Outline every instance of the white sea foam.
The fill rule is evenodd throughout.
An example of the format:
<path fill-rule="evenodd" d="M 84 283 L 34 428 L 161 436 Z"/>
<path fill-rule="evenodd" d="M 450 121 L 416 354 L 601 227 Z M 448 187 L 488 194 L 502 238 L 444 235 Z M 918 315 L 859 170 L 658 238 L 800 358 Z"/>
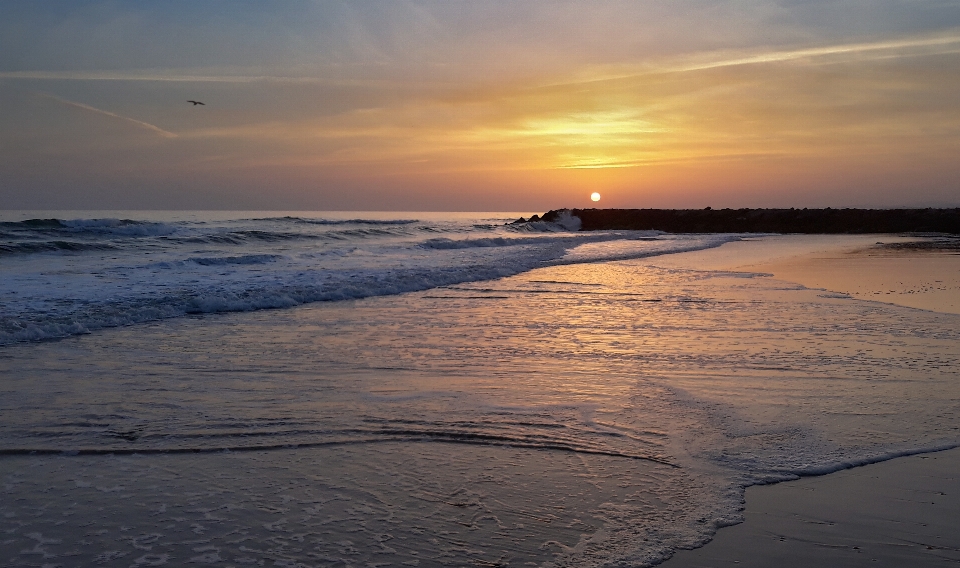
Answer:
<path fill-rule="evenodd" d="M 205 221 L 166 221 L 111 218 L 73 219 L 37 219 L 5 223 L 0 253 L 5 255 L 0 282 L 0 343 L 57 338 L 106 328 L 190 314 L 284 308 L 319 301 L 333 301 L 394 294 L 508 276 L 550 264 L 637 257 L 716 246 L 730 237 L 676 236 L 657 238 L 650 232 L 576 233 L 576 221 L 568 216 L 558 223 L 506 224 L 508 217 L 491 224 L 490 219 L 441 220 L 283 217 Z M 586 249 L 583 245 L 592 243 L 603 248 Z"/>

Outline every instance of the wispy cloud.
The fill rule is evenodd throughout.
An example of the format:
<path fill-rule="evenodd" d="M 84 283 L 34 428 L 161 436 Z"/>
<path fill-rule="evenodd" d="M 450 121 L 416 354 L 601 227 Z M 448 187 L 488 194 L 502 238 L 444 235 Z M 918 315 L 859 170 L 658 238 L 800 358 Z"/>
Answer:
<path fill-rule="evenodd" d="M 717 68 L 846 56 L 857 57 L 873 54 L 884 57 L 905 57 L 960 52 L 960 32 L 953 31 L 932 36 L 908 37 L 900 39 L 832 45 L 782 50 L 766 50 L 750 52 L 698 52 L 670 61 L 636 61 L 626 64 L 614 64 L 609 68 L 621 70 L 605 73 L 587 70 L 584 79 L 572 83 L 624 79 L 655 73 L 690 72 Z M 379 65 L 354 65 L 351 72 L 361 72 L 361 77 L 344 76 L 344 68 L 340 66 L 331 67 L 321 74 L 329 72 L 329 76 L 315 76 L 307 74 L 272 75 L 235 68 L 225 69 L 205 69 L 199 72 L 191 72 L 187 70 L 159 69 L 107 71 L 51 71 L 41 70 L 0 72 L 0 79 L 15 80 L 119 81 L 146 82 L 247 84 L 253 83 L 382 87 L 395 87 L 405 83 L 402 79 L 377 77 Z M 416 82 L 420 87 L 447 86 L 446 81 L 430 81 L 419 75 Z M 559 84 L 570 84 L 566 80 Z"/>
<path fill-rule="evenodd" d="M 54 100 L 62 104 L 92 112 L 107 116 L 127 122 L 151 131 L 165 138 L 176 138 L 178 135 L 160 128 L 152 124 L 121 115 L 78 102 L 72 101 L 46 93 L 38 93 L 38 96 Z"/>
<path fill-rule="evenodd" d="M 728 52 L 697 53 L 667 62 L 648 62 L 619 66 L 619 70 L 598 73 L 589 71 L 578 80 L 547 84 L 545 87 L 634 79 L 654 74 L 694 72 L 720 68 L 807 60 L 826 59 L 833 63 L 839 57 L 846 59 L 859 59 L 865 56 L 889 58 L 956 53 L 960 50 L 960 34 L 929 36 L 880 41 L 843 44 L 795 49 L 732 53 Z"/>
<path fill-rule="evenodd" d="M 317 81 L 311 78 L 276 77 L 245 75 L 223 75 L 189 74 L 134 71 L 44 71 L 31 71 L 0 72 L 1 79 L 59 80 L 96 81 L 144 81 L 167 82 L 208 82 L 231 83 L 246 83 L 262 81 L 285 82 L 300 82 L 307 83 Z"/>
<path fill-rule="evenodd" d="M 15 80 L 103 81 L 133 82 L 202 83 L 249 84 L 261 83 L 268 84 L 347 86 L 376 87 L 396 87 L 402 84 L 401 81 L 390 79 L 362 79 L 335 77 L 293 76 L 275 75 L 216 73 L 195 74 L 159 71 L 36 71 L 14 71 L 0 72 L 0 79 Z M 441 86 L 447 83 L 418 80 L 417 84 L 421 86 Z"/>
<path fill-rule="evenodd" d="M 848 44 L 780 51 L 773 51 L 734 58 L 692 64 L 675 68 L 674 71 L 692 71 L 722 67 L 787 61 L 828 56 L 920 48 L 941 48 L 949 46 L 948 51 L 953 52 L 960 46 L 960 36 L 946 36 L 922 39 L 911 39 Z M 906 56 L 914 54 L 911 52 L 903 54 Z"/>

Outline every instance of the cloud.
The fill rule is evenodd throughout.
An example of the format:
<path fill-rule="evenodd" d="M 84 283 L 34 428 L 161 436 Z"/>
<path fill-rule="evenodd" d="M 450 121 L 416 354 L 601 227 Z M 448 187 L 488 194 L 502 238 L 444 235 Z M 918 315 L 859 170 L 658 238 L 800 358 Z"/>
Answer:
<path fill-rule="evenodd" d="M 630 79 L 661 73 L 685 73 L 729 67 L 820 59 L 827 63 L 872 57 L 891 58 L 957 53 L 960 49 L 960 33 L 954 32 L 881 41 L 826 45 L 793 49 L 740 52 L 723 51 L 691 52 L 684 56 L 665 59 L 652 58 L 619 64 L 587 66 L 578 72 L 569 68 L 566 72 L 574 75 L 539 84 L 536 88 Z M 310 85 L 345 87 L 392 88 L 415 85 L 420 89 L 451 88 L 450 70 L 442 65 L 426 65 L 427 76 L 415 72 L 415 79 L 402 79 L 403 75 L 380 63 L 355 64 L 325 66 L 319 76 L 293 73 L 280 75 L 264 74 L 261 69 L 241 68 L 204 69 L 193 73 L 188 70 L 156 69 L 99 71 L 94 70 L 52 71 L 41 70 L 23 71 L 0 71 L 0 80 L 127 81 L 134 82 Z M 543 74 L 534 71 L 534 76 Z"/>
<path fill-rule="evenodd" d="M 679 67 L 675 71 L 693 71 L 720 67 L 790 61 L 802 59 L 835 55 L 856 54 L 871 52 L 933 47 L 934 48 L 952 46 L 944 51 L 951 53 L 960 48 L 960 36 L 945 36 L 931 38 L 873 42 L 867 43 L 844 44 L 829 46 L 791 50 L 766 52 L 742 57 L 702 63 Z M 904 56 L 912 56 L 911 52 L 902 54 Z M 945 52 L 935 50 L 935 54 Z"/>
<path fill-rule="evenodd" d="M 786 50 L 767 50 L 750 53 L 711 52 L 695 54 L 663 64 L 640 63 L 626 66 L 627 71 L 589 74 L 579 80 L 549 84 L 543 87 L 550 87 L 639 78 L 653 74 L 694 72 L 729 67 L 775 63 L 834 57 L 828 62 L 836 62 L 835 55 L 847 60 L 861 59 L 864 54 L 889 58 L 956 53 L 960 50 L 960 35 L 940 35 L 932 37 L 918 37 L 895 40 L 841 44 Z"/>
<path fill-rule="evenodd" d="M 178 135 L 160 128 L 152 124 L 121 115 L 78 102 L 72 101 L 46 93 L 38 93 L 38 96 L 54 100 L 62 104 L 107 116 L 131 123 L 141 128 L 144 128 L 166 138 L 177 138 Z"/>
<path fill-rule="evenodd" d="M 175 83 L 209 83 L 248 84 L 252 83 L 349 86 L 392 87 L 399 85 L 397 81 L 388 79 L 358 79 L 299 76 L 222 74 L 196 74 L 156 71 L 16 71 L 14 72 L 0 72 L 0 79 L 17 80 L 47 80 L 92 81 L 164 82 Z"/>

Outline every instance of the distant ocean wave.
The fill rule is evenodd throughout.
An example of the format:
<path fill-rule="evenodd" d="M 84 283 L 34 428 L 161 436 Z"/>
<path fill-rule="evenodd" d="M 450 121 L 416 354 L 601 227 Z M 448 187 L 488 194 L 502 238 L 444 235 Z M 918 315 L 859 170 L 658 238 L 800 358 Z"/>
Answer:
<path fill-rule="evenodd" d="M 286 216 L 284 217 L 278 217 L 251 219 L 254 221 L 276 221 L 316 225 L 406 225 L 418 223 L 418 220 L 405 219 L 391 220 L 361 219 L 338 220 L 334 219 L 316 219 Z"/>
<path fill-rule="evenodd" d="M 224 244 L 241 245 L 247 242 L 254 241 L 273 242 L 299 240 L 315 240 L 323 237 L 319 235 L 290 232 L 284 232 L 265 230 L 241 230 L 239 231 L 209 232 L 187 236 L 172 237 L 168 239 L 185 243 L 212 244 Z"/>
<path fill-rule="evenodd" d="M 50 241 L 30 242 L 19 242 L 0 244 L 0 256 L 9 255 L 18 255 L 53 252 L 72 252 L 113 250 L 117 248 L 109 243 L 97 243 L 57 240 Z"/>
<path fill-rule="evenodd" d="M 407 219 L 312 219 L 297 217 L 267 217 L 259 219 L 153 221 L 110 218 L 76 219 L 34 219 L 0 224 L 0 254 L 6 261 L 0 268 L 0 344 L 60 338 L 104 329 L 193 314 L 235 312 L 287 308 L 313 302 L 346 300 L 405 293 L 514 275 L 543 266 L 631 258 L 717 246 L 730 237 L 706 236 L 659 238 L 648 232 L 573 232 L 558 223 L 495 224 L 486 219 L 436 219 L 424 222 Z"/>
<path fill-rule="evenodd" d="M 87 233 L 99 235 L 136 236 L 148 237 L 172 234 L 177 230 L 176 226 L 166 223 L 120 219 L 78 219 L 64 220 L 53 218 L 49 219 L 31 219 L 15 222 L 0 222 L 0 228 L 5 229 L 10 236 L 28 236 L 32 233 L 46 234 L 55 233 L 65 233 L 78 234 Z"/>
<path fill-rule="evenodd" d="M 173 268 L 184 267 L 186 263 L 191 263 L 202 266 L 256 265 L 270 263 L 285 258 L 283 255 L 263 254 L 251 254 L 249 255 L 214 257 L 192 257 L 182 261 L 170 261 L 160 262 L 153 265 L 159 268 L 171 269 Z"/>
<path fill-rule="evenodd" d="M 544 238 L 546 239 L 527 238 L 489 237 L 490 238 L 464 239 L 434 238 L 423 242 L 420 246 L 429 249 L 443 250 L 462 249 L 484 247 L 508 247 L 522 245 L 531 245 L 549 242 L 554 243 L 558 241 L 554 238 Z"/>
<path fill-rule="evenodd" d="M 22 221 L 10 222 L 0 222 L 0 227 L 12 229 L 35 229 L 50 228 L 57 229 L 67 227 L 61 220 L 53 218 L 47 219 L 30 219 Z"/>
<path fill-rule="evenodd" d="M 313 302 L 347 300 L 425 290 L 445 285 L 503 277 L 521 272 L 520 267 L 492 266 L 488 265 L 457 269 L 446 268 L 381 273 L 330 275 L 332 279 L 317 278 L 319 282 L 312 284 L 293 282 L 269 288 L 234 290 L 213 287 L 185 288 L 178 293 L 169 295 L 137 294 L 127 298 L 90 303 L 75 303 L 64 313 L 48 312 L 11 314 L 0 314 L 0 345 L 21 341 L 52 339 L 92 332 L 101 329 L 183 316 L 188 314 L 241 312 L 292 307 Z M 208 267 L 263 264 L 276 259 L 249 257 L 228 257 L 219 259 L 190 259 L 188 263 Z"/>
<path fill-rule="evenodd" d="M 409 226 L 417 221 L 396 221 L 384 222 L 372 220 L 333 221 L 319 220 L 295 220 L 306 227 L 315 226 L 322 230 L 296 230 L 296 226 L 287 224 L 289 230 L 282 230 L 286 219 L 264 226 L 231 227 L 145 222 L 122 219 L 31 219 L 26 221 L 0 223 L 0 255 L 111 250 L 124 246 L 143 246 L 145 240 L 159 239 L 158 246 L 173 244 L 202 244 L 243 246 L 252 243 L 273 243 L 289 241 L 343 241 L 411 236 Z"/>

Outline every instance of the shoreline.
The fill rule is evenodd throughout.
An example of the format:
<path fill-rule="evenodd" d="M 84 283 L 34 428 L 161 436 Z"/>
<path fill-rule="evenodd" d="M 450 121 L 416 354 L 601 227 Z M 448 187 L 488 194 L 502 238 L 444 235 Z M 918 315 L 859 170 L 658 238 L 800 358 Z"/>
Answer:
<path fill-rule="evenodd" d="M 665 568 L 709 568 L 735 565 L 742 568 L 777 566 L 788 568 L 823 565 L 839 567 L 868 565 L 882 567 L 918 566 L 927 567 L 954 565 L 960 561 L 960 532 L 955 523 L 960 514 L 960 446 L 949 449 L 915 454 L 850 468 L 824 475 L 804 477 L 797 480 L 748 487 L 745 492 L 744 523 L 720 529 L 711 541 L 701 548 L 677 551 L 673 557 L 659 565 Z"/>
<path fill-rule="evenodd" d="M 960 560 L 960 529 L 955 526 L 960 513 L 960 444 L 948 448 L 920 451 L 795 480 L 746 487 L 744 497 L 743 523 L 719 529 L 713 539 L 700 548 L 677 551 L 674 556 L 659 565 L 667 568 L 713 568 L 723 566 L 796 568 L 820 565 L 840 567 L 866 565 L 883 567 L 956 565 Z M 960 255 L 949 249 L 910 244 L 917 239 L 884 236 L 882 245 L 869 236 L 811 236 L 787 254 L 776 257 L 765 255 L 763 243 L 790 237 L 769 236 L 726 244 L 709 259 L 706 252 L 684 253 L 650 261 L 654 264 L 685 268 L 697 267 L 764 273 L 770 277 L 847 297 L 951 314 L 960 314 Z"/>
<path fill-rule="evenodd" d="M 674 254 L 648 259 L 655 266 L 755 272 L 829 294 L 949 314 L 960 314 L 960 254 L 954 249 L 936 247 L 937 239 L 887 235 L 774 235 L 752 237 L 722 245 L 719 250 Z M 766 252 L 765 242 L 796 242 L 784 255 L 772 256 Z"/>

